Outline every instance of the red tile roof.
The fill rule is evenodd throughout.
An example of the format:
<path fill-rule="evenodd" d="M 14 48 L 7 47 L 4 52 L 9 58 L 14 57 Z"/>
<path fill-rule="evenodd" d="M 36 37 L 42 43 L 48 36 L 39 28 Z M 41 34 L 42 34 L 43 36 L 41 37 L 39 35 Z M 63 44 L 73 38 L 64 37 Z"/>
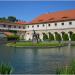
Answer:
<path fill-rule="evenodd" d="M 22 24 L 20 25 L 24 24 L 28 24 L 28 22 L 25 22 L 19 21 L 15 23 L 18 24 Z"/>
<path fill-rule="evenodd" d="M 50 22 L 57 21 L 70 20 L 71 20 L 75 19 L 75 10 L 63 10 L 65 11 L 55 12 L 51 13 L 43 14 L 34 19 L 33 19 L 31 23 L 34 23 L 32 24 L 37 23 Z"/>

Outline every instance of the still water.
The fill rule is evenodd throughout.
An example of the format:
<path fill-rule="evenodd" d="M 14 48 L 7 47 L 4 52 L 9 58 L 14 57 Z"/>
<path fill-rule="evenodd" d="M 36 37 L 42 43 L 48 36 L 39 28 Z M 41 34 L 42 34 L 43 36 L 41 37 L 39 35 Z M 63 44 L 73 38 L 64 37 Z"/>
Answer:
<path fill-rule="evenodd" d="M 0 44 L 0 63 L 4 63 L 9 64 L 13 67 L 13 73 L 17 73 L 28 74 L 33 74 L 35 73 L 40 74 L 38 73 L 43 74 L 50 74 L 55 73 L 58 66 L 61 67 L 67 64 L 69 64 L 70 61 L 75 58 L 75 47 L 73 46 L 69 46 L 54 48 L 33 48 L 29 49 L 25 48 L 21 48 L 7 47 L 3 44 L 4 45 Z"/>

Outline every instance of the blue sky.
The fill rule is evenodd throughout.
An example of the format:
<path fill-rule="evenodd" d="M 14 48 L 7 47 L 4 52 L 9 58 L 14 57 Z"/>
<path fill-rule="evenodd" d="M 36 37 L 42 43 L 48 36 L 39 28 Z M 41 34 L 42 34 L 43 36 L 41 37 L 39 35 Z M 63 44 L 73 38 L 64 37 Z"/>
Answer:
<path fill-rule="evenodd" d="M 15 16 L 19 19 L 27 21 L 30 21 L 40 15 L 46 13 L 50 12 L 54 12 L 62 10 L 66 10 L 75 9 L 75 1 L 0 1 L 0 17 Z"/>

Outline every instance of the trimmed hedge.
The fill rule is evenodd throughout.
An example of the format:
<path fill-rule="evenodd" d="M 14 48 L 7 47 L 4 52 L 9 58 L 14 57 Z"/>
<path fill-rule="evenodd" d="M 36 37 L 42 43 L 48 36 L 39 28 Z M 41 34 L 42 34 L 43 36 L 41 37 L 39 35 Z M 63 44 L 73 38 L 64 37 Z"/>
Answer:
<path fill-rule="evenodd" d="M 48 37 L 44 32 L 43 34 L 43 39 L 44 41 L 48 39 Z"/>
<path fill-rule="evenodd" d="M 75 34 L 74 33 L 70 36 L 71 40 L 71 41 L 75 41 Z"/>
<path fill-rule="evenodd" d="M 69 39 L 68 34 L 64 33 L 62 33 L 62 37 L 64 41 L 68 41 Z"/>
<path fill-rule="evenodd" d="M 54 39 L 54 38 L 53 34 L 49 33 L 49 41 L 53 41 Z"/>
<path fill-rule="evenodd" d="M 13 36 L 7 36 L 7 39 L 8 41 L 13 40 L 11 41 L 15 40 L 19 40 L 19 36 L 15 35 L 11 35 Z"/>
<path fill-rule="evenodd" d="M 55 37 L 57 41 L 61 41 L 62 39 L 61 40 L 61 35 L 59 33 L 55 32 Z"/>

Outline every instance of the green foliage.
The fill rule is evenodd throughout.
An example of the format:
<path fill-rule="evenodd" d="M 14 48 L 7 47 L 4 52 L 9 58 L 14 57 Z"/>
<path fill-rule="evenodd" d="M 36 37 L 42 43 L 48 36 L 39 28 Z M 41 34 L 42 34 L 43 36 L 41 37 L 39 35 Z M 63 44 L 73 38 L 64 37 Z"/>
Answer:
<path fill-rule="evenodd" d="M 61 37 L 59 33 L 55 32 L 55 37 L 57 41 L 61 41 Z"/>
<path fill-rule="evenodd" d="M 53 34 L 49 33 L 49 39 L 50 41 L 54 40 L 54 38 Z"/>
<path fill-rule="evenodd" d="M 44 41 L 48 39 L 48 37 L 44 32 L 43 34 L 43 39 Z"/>
<path fill-rule="evenodd" d="M 70 37 L 72 41 L 75 41 L 75 34 L 73 33 Z"/>
<path fill-rule="evenodd" d="M 12 36 L 7 36 L 7 40 L 9 41 L 10 40 L 14 41 L 15 40 L 19 40 L 19 36 L 15 35 L 10 35 Z"/>
<path fill-rule="evenodd" d="M 57 69 L 56 73 L 60 75 L 63 74 L 74 74 L 75 75 L 75 61 L 73 61 L 70 63 L 71 64 L 60 69 Z"/>
<path fill-rule="evenodd" d="M 1 64 L 0 67 L 0 74 L 10 74 L 12 71 L 12 69 L 10 65 L 6 64 Z"/>
<path fill-rule="evenodd" d="M 37 43 L 29 42 L 15 42 L 17 43 L 10 42 L 12 43 L 8 43 L 7 46 L 20 47 L 48 47 L 46 46 L 50 47 L 63 46 L 66 44 L 55 42 L 41 42 Z"/>
<path fill-rule="evenodd" d="M 8 30 L 8 31 L 13 33 L 17 33 L 17 31 L 15 30 Z"/>
<path fill-rule="evenodd" d="M 16 17 L 12 16 L 8 16 L 8 20 L 11 22 L 15 22 L 16 21 Z"/>
<path fill-rule="evenodd" d="M 69 39 L 68 34 L 64 33 L 62 33 L 62 37 L 64 41 L 68 41 Z"/>

